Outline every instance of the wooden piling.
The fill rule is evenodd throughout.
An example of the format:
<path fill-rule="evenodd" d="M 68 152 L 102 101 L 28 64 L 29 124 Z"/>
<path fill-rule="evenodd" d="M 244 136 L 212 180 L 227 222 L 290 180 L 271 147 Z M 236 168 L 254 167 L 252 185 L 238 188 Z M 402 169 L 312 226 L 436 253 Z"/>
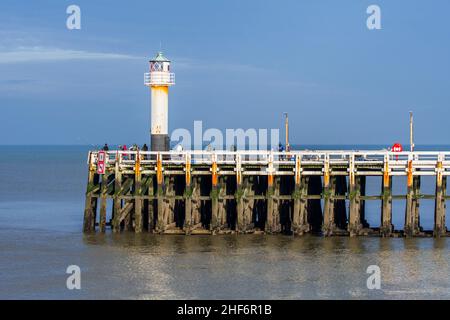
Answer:
<path fill-rule="evenodd" d="M 156 174 L 157 180 L 157 191 L 156 189 L 157 195 L 157 218 L 155 232 L 158 233 L 162 233 L 166 230 L 166 226 L 163 215 L 164 213 L 164 196 L 165 192 L 163 182 L 164 184 L 164 180 L 162 166 L 162 155 L 158 153 L 157 156 Z"/>
<path fill-rule="evenodd" d="M 116 159 L 114 173 L 115 176 L 114 185 L 113 207 L 114 213 L 112 224 L 112 228 L 114 233 L 120 232 L 120 218 L 122 207 L 122 201 L 121 197 L 122 187 L 122 175 L 120 165 L 122 156 L 118 153 L 116 153 Z"/>
<path fill-rule="evenodd" d="M 243 208 L 244 210 L 243 202 L 244 190 L 242 184 L 242 176 L 241 157 L 240 155 L 236 155 L 236 191 L 234 196 L 236 203 L 236 218 L 235 231 L 239 233 L 240 232 L 242 231 L 243 223 Z"/>
<path fill-rule="evenodd" d="M 229 224 L 227 214 L 227 201 L 226 197 L 227 193 L 227 183 L 226 181 L 228 177 L 224 176 L 223 176 L 218 180 L 220 181 L 219 185 L 218 202 L 218 231 L 220 231 L 225 228 L 229 227 Z"/>
<path fill-rule="evenodd" d="M 155 198 L 155 194 L 154 181 L 153 176 L 149 176 L 147 182 L 148 186 L 146 194 L 150 197 L 149 198 L 147 203 L 148 223 L 148 230 L 149 234 L 154 232 L 155 224 L 155 217 L 154 219 L 155 212 L 154 207 L 155 201 L 154 196 Z"/>
<path fill-rule="evenodd" d="M 294 192 L 293 196 L 294 202 L 293 212 L 292 227 L 292 232 L 297 235 L 302 235 L 305 233 L 310 231 L 310 226 L 308 222 L 307 207 L 308 199 L 307 201 L 308 191 L 308 185 L 309 177 L 300 177 L 298 181 L 300 183 L 296 183 Z"/>
<path fill-rule="evenodd" d="M 253 218 L 254 198 L 255 193 L 254 190 L 254 176 L 247 176 L 245 180 L 243 203 L 244 206 L 243 211 L 242 232 L 249 232 L 254 231 L 254 225 L 252 219 Z"/>
<path fill-rule="evenodd" d="M 349 220 L 348 229 L 350 236 L 356 236 L 361 234 L 362 226 L 361 222 L 360 205 L 360 198 L 361 194 L 359 182 L 360 180 L 356 177 L 354 173 L 349 175 Z"/>
<path fill-rule="evenodd" d="M 190 234 L 192 222 L 192 201 L 191 201 L 193 190 L 192 191 L 191 180 L 191 158 L 190 154 L 186 154 L 185 165 L 185 189 L 183 197 L 184 197 L 185 205 L 185 217 L 183 229 L 186 235 Z"/>
<path fill-rule="evenodd" d="M 435 202 L 434 231 L 434 236 L 439 237 L 446 235 L 447 230 L 446 227 L 446 201 L 445 199 L 446 195 L 446 191 L 447 177 L 442 175 L 444 171 L 442 163 L 442 158 L 440 158 L 437 164 L 436 169 L 436 190 L 435 188 L 436 194 Z"/>
<path fill-rule="evenodd" d="M 211 170 L 212 180 L 212 184 L 210 196 L 211 200 L 211 218 L 210 229 L 212 233 L 216 233 L 220 229 L 219 216 L 219 195 L 220 189 L 218 185 L 218 175 L 217 164 L 215 155 L 213 155 L 212 160 Z"/>
<path fill-rule="evenodd" d="M 411 237 L 416 235 L 420 232 L 419 227 L 419 206 L 420 184 L 420 176 L 413 176 L 413 161 L 411 157 L 408 161 L 407 174 L 407 190 L 406 207 L 405 218 L 404 235 Z"/>
<path fill-rule="evenodd" d="M 141 179 L 142 177 L 141 173 L 140 160 L 141 155 L 137 151 L 135 166 L 135 174 L 134 197 L 134 202 L 135 200 L 134 209 L 134 220 L 135 224 L 134 228 L 136 233 L 141 233 L 144 227 L 143 224 L 143 204 Z"/>
<path fill-rule="evenodd" d="M 293 195 L 292 193 L 293 203 L 292 232 L 297 235 L 303 235 L 304 233 L 309 231 L 309 225 L 307 219 L 307 204 L 308 182 L 308 178 L 301 175 L 301 157 L 298 155 L 296 155 L 295 160 L 294 177 L 295 175 L 295 185 Z"/>
<path fill-rule="evenodd" d="M 393 231 L 392 216 L 392 177 L 390 176 L 389 159 L 386 155 L 385 160 L 383 174 L 381 190 L 382 198 L 381 221 L 380 234 L 384 237 L 389 237 Z"/>
<path fill-rule="evenodd" d="M 84 215 L 83 226 L 83 232 L 90 232 L 95 231 L 95 214 L 97 199 L 94 195 L 94 190 L 99 187 L 96 183 L 96 169 L 93 163 L 92 158 L 92 154 L 90 151 L 88 159 L 88 179 L 86 191 L 86 195 Z"/>
<path fill-rule="evenodd" d="M 334 198 L 336 183 L 335 177 L 330 176 L 329 159 L 325 159 L 324 167 L 323 192 L 324 205 L 323 214 L 323 222 L 322 231 L 324 236 L 329 236 L 333 235 L 335 230 L 334 215 Z"/>
<path fill-rule="evenodd" d="M 107 194 L 109 177 L 109 173 L 104 173 L 101 178 L 100 201 L 100 210 L 99 227 L 99 231 L 101 232 L 105 232 L 106 228 L 107 200 Z"/>

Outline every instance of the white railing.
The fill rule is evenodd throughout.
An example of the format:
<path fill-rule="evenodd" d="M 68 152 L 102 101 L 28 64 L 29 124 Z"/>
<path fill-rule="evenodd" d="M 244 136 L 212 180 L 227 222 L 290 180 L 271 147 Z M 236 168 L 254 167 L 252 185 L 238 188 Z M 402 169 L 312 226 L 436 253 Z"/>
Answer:
<path fill-rule="evenodd" d="M 156 72 L 144 73 L 144 84 L 148 86 L 155 85 L 174 85 L 175 83 L 175 74 L 173 73 L 165 72 Z"/>
<path fill-rule="evenodd" d="M 409 152 L 367 151 L 299 151 L 282 152 L 258 150 L 228 151 L 210 151 L 194 150 L 178 152 L 176 151 L 158 152 L 150 151 L 130 151 L 115 150 L 111 151 L 107 151 L 107 165 L 114 165 L 117 161 L 122 165 L 134 165 L 138 156 L 142 165 L 151 164 L 156 164 L 159 156 L 163 164 L 185 164 L 189 154 L 191 164 L 196 164 L 211 165 L 214 161 L 219 165 L 236 165 L 239 159 L 240 165 L 267 165 L 271 163 L 274 165 L 295 165 L 297 156 L 302 165 L 311 164 L 323 165 L 326 162 L 332 165 L 336 165 L 340 164 L 347 165 L 352 159 L 356 165 L 364 165 L 383 164 L 387 158 L 390 166 L 399 168 L 407 166 L 409 160 L 411 160 L 415 166 L 420 166 L 427 167 L 436 165 L 438 161 L 442 161 L 444 167 L 450 167 L 450 152 L 423 151 Z M 91 151 L 88 156 L 92 164 L 97 164 L 97 159 L 98 151 Z"/>

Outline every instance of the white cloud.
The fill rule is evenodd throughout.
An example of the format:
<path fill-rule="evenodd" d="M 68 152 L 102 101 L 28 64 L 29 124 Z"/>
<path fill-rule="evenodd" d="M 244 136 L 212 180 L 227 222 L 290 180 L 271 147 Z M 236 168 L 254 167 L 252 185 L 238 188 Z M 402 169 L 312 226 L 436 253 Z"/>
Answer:
<path fill-rule="evenodd" d="M 43 47 L 19 47 L 13 50 L 8 50 L 0 51 L 0 64 L 5 64 L 29 62 L 51 62 L 71 60 L 93 60 L 116 59 L 143 59 L 140 57 L 116 53 L 94 52 L 55 48 Z"/>

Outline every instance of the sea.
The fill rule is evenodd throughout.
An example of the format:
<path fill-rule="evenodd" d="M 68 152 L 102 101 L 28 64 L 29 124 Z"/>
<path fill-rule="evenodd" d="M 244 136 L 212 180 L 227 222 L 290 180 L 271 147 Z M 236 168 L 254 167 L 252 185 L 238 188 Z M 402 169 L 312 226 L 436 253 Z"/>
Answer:
<path fill-rule="evenodd" d="M 87 154 L 94 146 L 2 146 L 0 153 L 0 299 L 292 299 L 450 299 L 450 239 L 418 238 L 336 237 L 273 235 L 167 236 L 128 233 L 116 234 L 109 232 L 86 235 L 82 233 L 85 188 L 87 179 Z M 434 201 L 421 199 L 421 225 L 426 229 L 433 229 Z M 380 201 L 366 201 L 366 217 L 371 226 L 380 226 Z M 396 229 L 403 229 L 405 201 L 393 200 L 393 222 Z M 379 150 L 386 146 L 298 146 L 309 150 L 328 149 Z M 380 194 L 380 177 L 368 177 L 366 195 Z M 434 177 L 424 177 L 422 181 L 422 194 L 434 194 Z M 406 194 L 406 184 L 404 177 L 396 177 L 393 184 L 394 194 Z M 79 268 L 79 288 L 68 285 L 71 275 L 71 265 Z M 450 146 L 417 146 L 415 150 L 450 150 Z M 374 287 L 374 274 L 381 281 Z"/>

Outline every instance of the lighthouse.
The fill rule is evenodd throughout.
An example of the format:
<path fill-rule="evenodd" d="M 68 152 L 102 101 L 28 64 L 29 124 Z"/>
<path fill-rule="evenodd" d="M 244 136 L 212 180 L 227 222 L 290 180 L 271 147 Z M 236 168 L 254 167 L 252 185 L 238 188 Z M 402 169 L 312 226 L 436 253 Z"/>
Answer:
<path fill-rule="evenodd" d="M 144 74 L 144 84 L 150 88 L 151 92 L 151 151 L 168 151 L 170 148 L 170 141 L 168 133 L 168 90 L 170 86 L 175 84 L 175 74 L 170 72 L 170 60 L 164 57 L 163 52 L 158 52 L 155 58 L 149 61 L 149 72 Z"/>

